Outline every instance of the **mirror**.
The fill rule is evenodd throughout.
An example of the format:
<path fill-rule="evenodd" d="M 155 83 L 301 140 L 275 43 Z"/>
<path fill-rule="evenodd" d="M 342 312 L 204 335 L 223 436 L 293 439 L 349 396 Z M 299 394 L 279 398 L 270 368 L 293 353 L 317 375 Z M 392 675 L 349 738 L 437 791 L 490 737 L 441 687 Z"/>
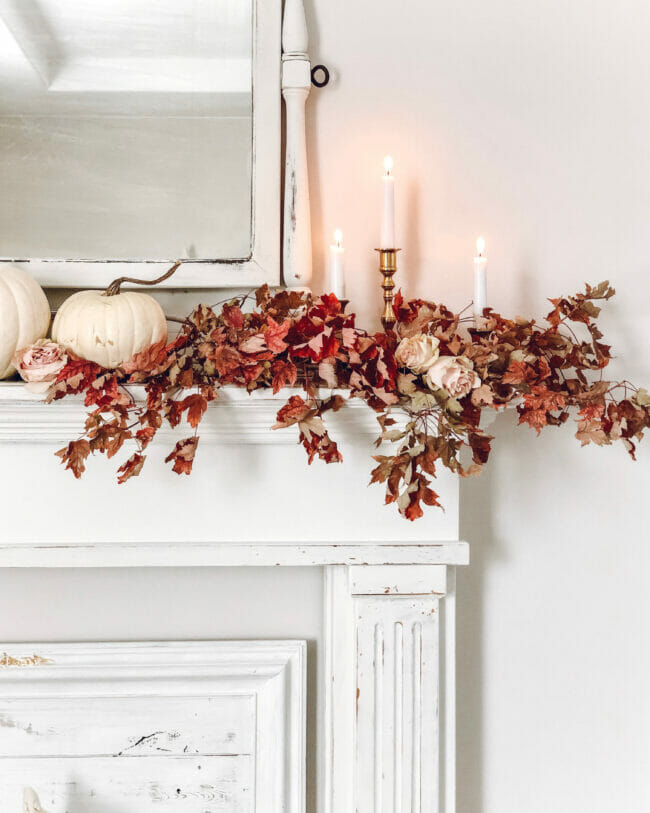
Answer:
<path fill-rule="evenodd" d="M 257 277 L 263 276 L 254 255 L 262 253 L 270 281 L 279 282 L 279 212 L 266 212 L 269 232 L 256 224 L 256 205 L 279 209 L 280 33 L 280 0 L 264 1 L 257 10 L 255 0 L 0 0 L 0 254 L 3 259 L 30 261 L 40 282 L 51 285 L 100 285 L 117 274 L 100 272 L 97 262 L 168 262 L 178 259 L 224 264 L 226 270 L 246 270 L 254 260 Z M 202 270 L 191 284 L 221 284 L 218 269 Z M 253 144 L 265 134 L 265 155 L 256 163 Z M 257 113 L 253 99 L 259 95 L 265 100 Z"/>

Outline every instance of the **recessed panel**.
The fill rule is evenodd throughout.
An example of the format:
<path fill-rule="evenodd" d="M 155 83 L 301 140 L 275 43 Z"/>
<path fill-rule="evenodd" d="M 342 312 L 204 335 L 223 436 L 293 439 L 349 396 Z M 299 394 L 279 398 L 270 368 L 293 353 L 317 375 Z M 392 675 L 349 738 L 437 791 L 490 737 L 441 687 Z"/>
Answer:
<path fill-rule="evenodd" d="M 47 813 L 140 813 L 147 810 L 181 813 L 304 813 L 300 802 L 304 798 L 305 642 L 213 642 L 9 645 L 0 658 L 0 811 L 22 810 L 23 789 L 33 787 Z"/>

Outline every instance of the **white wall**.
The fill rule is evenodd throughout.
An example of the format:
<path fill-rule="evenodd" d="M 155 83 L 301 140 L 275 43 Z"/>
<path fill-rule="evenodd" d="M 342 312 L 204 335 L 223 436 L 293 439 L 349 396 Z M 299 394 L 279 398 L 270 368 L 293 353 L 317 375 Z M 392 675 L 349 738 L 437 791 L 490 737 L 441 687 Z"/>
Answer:
<path fill-rule="evenodd" d="M 650 175 L 647 35 L 650 7 L 635 1 L 573 0 L 466 2 L 316 0 L 309 7 L 314 59 L 334 69 L 334 85 L 313 95 L 309 115 L 315 251 L 319 269 L 334 227 L 344 229 L 350 297 L 364 325 L 379 314 L 375 248 L 377 238 L 381 157 L 390 150 L 396 161 L 402 269 L 398 279 L 408 292 L 463 306 L 470 298 L 473 242 L 480 231 L 488 242 L 491 304 L 507 313 L 545 313 L 545 298 L 609 277 L 620 291 L 602 320 L 618 354 L 617 371 L 650 384 L 647 343 L 650 266 L 647 230 L 650 211 Z M 496 423 L 496 452 L 486 475 L 463 486 L 463 536 L 473 543 L 473 564 L 459 577 L 459 813 L 645 813 L 650 807 L 650 563 L 645 505 L 650 484 L 650 451 L 643 448 L 635 465 L 620 450 L 580 449 L 567 426 L 539 439 L 506 415 Z M 13 639 L 41 637 L 123 637 L 130 631 L 150 637 L 219 635 L 219 604 L 198 605 L 196 576 L 164 577 L 177 613 L 147 611 L 158 575 L 143 570 L 112 578 L 71 571 L 64 576 L 40 572 L 17 575 L 15 595 L 31 606 L 63 587 L 63 610 L 35 619 L 7 601 L 2 632 Z M 317 635 L 280 601 L 263 633 Z M 73 590 L 89 581 L 98 606 L 116 609 L 97 613 L 93 625 Z M 222 590 L 219 575 L 200 576 L 202 591 Z M 255 586 L 229 572 L 227 584 L 254 594 Z M 312 589 L 304 598 L 312 613 L 321 597 Z M 127 579 L 128 589 L 115 594 L 117 579 Z M 269 603 L 261 596 L 258 609 L 264 615 Z"/>
<path fill-rule="evenodd" d="M 618 375 L 650 383 L 648 347 L 650 280 L 650 109 L 646 103 L 650 72 L 647 41 L 650 7 L 638 0 L 541 0 L 537 2 L 412 0 L 402 3 L 317 0 L 309 18 L 316 33 L 313 57 L 335 69 L 336 83 L 318 94 L 311 108 L 311 143 L 315 240 L 320 257 L 336 225 L 345 230 L 350 297 L 365 320 L 379 313 L 376 263 L 372 251 L 377 241 L 380 162 L 391 151 L 398 183 L 399 241 L 403 248 L 398 280 L 411 295 L 423 295 L 462 307 L 471 297 L 471 257 L 475 237 L 482 232 L 488 244 L 490 304 L 506 313 L 546 313 L 545 298 L 579 289 L 584 281 L 610 278 L 620 293 L 608 306 L 603 323 L 616 351 Z M 506 415 L 495 424 L 496 450 L 487 474 L 461 487 L 462 533 L 472 544 L 473 565 L 459 574 L 459 813 L 645 813 L 650 807 L 650 565 L 647 500 L 650 483 L 650 449 L 642 449 L 635 464 L 619 449 L 580 449 L 568 427 L 539 438 Z"/>

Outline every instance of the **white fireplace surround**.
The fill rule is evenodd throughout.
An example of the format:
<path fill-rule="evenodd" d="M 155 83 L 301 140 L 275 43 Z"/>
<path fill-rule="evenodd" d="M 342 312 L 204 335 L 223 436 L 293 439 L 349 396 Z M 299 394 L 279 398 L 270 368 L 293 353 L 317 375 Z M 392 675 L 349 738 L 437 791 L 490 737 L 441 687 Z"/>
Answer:
<path fill-rule="evenodd" d="M 290 393 L 246 392 L 225 387 L 204 418 L 194 472 L 190 477 L 178 477 L 162 462 L 166 452 L 188 427 L 163 432 L 153 445 L 141 476 L 120 487 L 115 484 L 116 460 L 92 459 L 85 476 L 77 482 L 52 453 L 80 433 L 86 409 L 78 398 L 47 405 L 29 395 L 20 384 L 0 384 L 0 440 L 4 465 L 13 472 L 4 489 L 9 504 L 19 504 L 27 483 L 39 493 L 39 509 L 26 520 L 9 512 L 0 542 L 0 567 L 91 567 L 170 566 L 269 567 L 318 566 L 325 568 L 324 651 L 319 658 L 324 704 L 324 740 L 317 755 L 322 780 L 319 809 L 331 813 L 455 813 L 455 566 L 468 564 L 468 545 L 458 539 L 458 480 L 443 472 L 435 484 L 446 511 L 432 510 L 420 522 L 410 523 L 398 516 L 395 506 L 384 506 L 382 486 L 367 487 L 378 428 L 374 415 L 361 401 L 351 400 L 327 422 L 343 453 L 344 464 L 307 466 L 305 452 L 297 443 L 296 427 L 272 432 L 275 415 Z"/>

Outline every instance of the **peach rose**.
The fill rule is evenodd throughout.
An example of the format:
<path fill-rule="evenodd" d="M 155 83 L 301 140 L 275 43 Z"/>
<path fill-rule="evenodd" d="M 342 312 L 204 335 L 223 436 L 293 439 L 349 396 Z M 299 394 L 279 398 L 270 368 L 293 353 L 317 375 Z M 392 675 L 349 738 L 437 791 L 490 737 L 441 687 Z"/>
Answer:
<path fill-rule="evenodd" d="M 67 355 L 64 348 L 54 342 L 45 339 L 41 339 L 35 343 L 19 350 L 15 354 L 12 361 L 22 379 L 26 382 L 26 389 L 35 393 L 44 393 L 56 379 L 59 373 L 67 362 Z"/>
<path fill-rule="evenodd" d="M 452 398 L 459 398 L 468 395 L 472 389 L 478 388 L 481 384 L 481 380 L 474 370 L 472 361 L 464 357 L 444 356 L 434 363 L 427 372 L 427 383 L 431 389 L 443 388 Z"/>
<path fill-rule="evenodd" d="M 416 334 L 416 335 L 402 339 L 395 353 L 395 359 L 400 367 L 407 367 L 415 373 L 420 374 L 426 373 L 431 366 L 439 358 L 439 340 L 432 336 L 424 334 Z"/>

